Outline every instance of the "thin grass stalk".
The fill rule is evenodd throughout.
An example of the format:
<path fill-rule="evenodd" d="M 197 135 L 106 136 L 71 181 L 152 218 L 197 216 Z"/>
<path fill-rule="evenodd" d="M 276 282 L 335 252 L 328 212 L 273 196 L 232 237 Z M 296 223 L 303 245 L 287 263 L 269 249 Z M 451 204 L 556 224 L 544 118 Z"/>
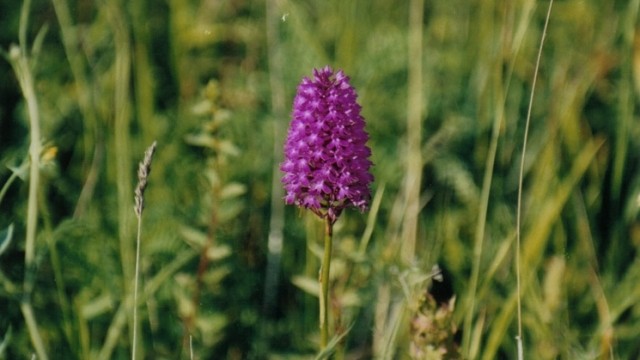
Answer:
<path fill-rule="evenodd" d="M 144 0 L 133 0 L 128 3 L 131 16 L 135 21 L 131 21 L 131 31 L 133 38 L 133 61 L 135 104 L 136 117 L 142 130 L 143 139 L 145 143 L 151 139 L 156 138 L 159 129 L 153 121 L 155 92 L 155 78 L 153 72 L 154 66 L 151 61 L 149 53 L 149 49 L 151 41 L 150 37 L 149 24 L 151 22 L 148 1 Z"/>
<path fill-rule="evenodd" d="M 517 346 L 518 359 L 522 360 L 524 358 L 522 340 L 522 330 L 521 277 L 520 261 L 521 243 L 522 202 L 524 170 L 524 166 L 531 116 L 536 85 L 544 42 L 546 36 L 552 8 L 553 0 L 551 0 L 547 12 L 539 46 L 532 83 L 530 96 L 526 118 L 518 181 L 517 207 L 516 220 L 516 276 L 517 298 L 517 318 L 518 334 L 516 338 Z"/>
<path fill-rule="evenodd" d="M 329 336 L 329 325 L 328 306 L 329 294 L 330 272 L 330 266 L 332 249 L 333 233 L 333 224 L 331 219 L 327 216 L 325 219 L 325 227 L 324 250 L 320 273 L 320 283 L 321 287 L 319 301 L 319 315 L 321 338 L 321 350 L 327 347 Z"/>
<path fill-rule="evenodd" d="M 634 43 L 634 39 L 637 35 L 637 25 L 638 13 L 640 6 L 640 0 L 629 1 L 629 3 L 622 26 L 622 34 L 623 45 L 627 52 L 627 59 L 621 62 L 621 80 L 618 85 L 618 102 L 616 128 L 614 141 L 612 177 L 612 193 L 615 201 L 619 203 L 623 185 L 625 166 L 629 146 L 631 125 L 634 120 L 634 96 L 632 88 L 633 71 L 632 67 Z"/>
<path fill-rule="evenodd" d="M 467 330 L 463 332 L 463 352 L 467 358 L 470 358 L 470 344 L 472 323 L 475 311 L 475 298 L 478 286 L 483 246 L 484 248 L 484 237 L 488 208 L 489 198 L 497 149 L 500 130 L 504 116 L 504 93 L 498 96 L 503 99 L 502 106 L 497 107 L 493 125 L 493 129 L 486 161 L 482 188 L 474 241 L 472 273 L 469 288 L 469 304 L 466 310 L 463 328 Z"/>
<path fill-rule="evenodd" d="M 359 254 L 364 257 L 366 253 L 367 248 L 372 236 L 375 227 L 378 214 L 384 193 L 386 185 L 385 183 L 381 183 L 378 187 L 374 196 L 370 210 L 367 219 L 365 230 L 361 238 L 358 250 Z"/>
<path fill-rule="evenodd" d="M 75 84 L 78 104 L 83 120 L 83 128 L 89 129 L 85 135 L 85 153 L 90 153 L 89 144 L 93 143 L 93 154 L 84 184 L 77 201 L 73 216 L 75 218 L 82 216 L 85 212 L 93 195 L 100 173 L 100 166 L 103 160 L 104 152 L 104 141 L 99 126 L 99 118 L 96 108 L 93 103 L 91 83 L 85 73 L 86 66 L 78 44 L 76 28 L 72 22 L 68 3 L 64 0 L 52 0 L 53 7 L 60 27 L 61 39 Z"/>
<path fill-rule="evenodd" d="M 12 171 L 12 173 L 3 186 L 0 190 L 0 203 L 1 205 L 2 201 L 8 190 L 12 184 L 19 176 L 18 171 Z M 21 169 L 25 164 L 28 166 L 28 162 L 20 166 Z"/>
<path fill-rule="evenodd" d="M 74 343 L 72 331 L 71 318 L 69 310 L 68 300 L 65 293 L 65 282 L 62 273 L 62 268 L 56 247 L 51 236 L 51 228 L 52 230 L 51 217 L 47 208 L 43 192 L 38 192 L 40 215 L 44 222 L 45 236 L 49 251 L 49 256 L 53 270 L 54 277 L 53 278 L 58 296 L 58 300 L 62 314 L 62 321 L 61 328 L 70 347 L 74 349 Z M 22 53 L 26 59 L 27 72 L 36 67 L 38 59 L 47 30 L 46 24 L 40 30 L 33 41 L 30 54 L 27 56 L 26 45 L 23 48 Z M 20 41 L 26 44 L 26 29 L 26 18 L 28 12 L 23 8 L 21 28 Z M 39 154 L 37 157 L 39 164 L 45 158 L 51 156 L 40 146 Z M 13 172 L 11 177 L 7 183 L 7 187 L 15 178 L 18 172 Z M 30 166 L 28 161 L 22 165 L 18 171 L 22 171 L 22 167 Z M 32 281 L 25 280 L 25 284 L 32 284 Z M 34 99 L 35 105 L 37 111 L 37 99 Z M 0 195 L 0 201 L 1 199 L 3 195 Z M 30 157 L 34 157 L 32 153 Z"/>
<path fill-rule="evenodd" d="M 25 259 L 26 271 L 32 271 L 31 267 L 35 256 L 35 246 L 38 211 L 37 207 L 39 182 L 40 154 L 42 150 L 41 140 L 40 117 L 34 85 L 34 80 L 31 72 L 29 63 L 26 42 L 26 30 L 28 19 L 28 12 L 30 4 L 30 0 L 26 0 L 22 7 L 20 31 L 20 49 L 14 64 L 14 69 L 18 78 L 25 99 L 27 103 L 27 109 L 29 118 L 30 136 L 30 143 L 29 154 L 30 158 L 28 206 L 26 232 L 25 255 Z M 30 292 L 31 288 L 24 291 Z"/>
<path fill-rule="evenodd" d="M 139 163 L 138 176 L 138 183 L 135 192 L 135 205 L 134 209 L 136 214 L 137 220 L 136 253 L 134 279 L 133 313 L 133 325 L 132 348 L 132 359 L 136 359 L 137 340 L 138 318 L 137 320 L 138 287 L 140 267 L 140 250 L 142 227 L 142 215 L 144 207 L 144 193 L 148 180 L 151 169 L 151 161 L 157 145 L 158 144 L 154 141 L 150 147 L 146 150 L 143 161 Z"/>
<path fill-rule="evenodd" d="M 272 180 L 269 228 L 267 247 L 268 248 L 263 307 L 264 315 L 269 316 L 275 301 L 278 285 L 283 243 L 284 213 L 283 188 L 278 180 L 282 175 L 279 165 L 283 158 L 282 147 L 286 122 L 279 120 L 285 118 L 285 94 L 283 80 L 283 72 L 282 49 L 278 35 L 278 24 L 287 20 L 278 16 L 279 0 L 269 0 L 265 2 L 266 18 L 266 38 L 269 72 L 269 82 L 273 119 L 273 153 Z"/>
<path fill-rule="evenodd" d="M 373 316 L 374 318 L 374 325 L 372 337 L 372 349 L 374 358 L 381 358 L 386 348 L 385 337 L 385 330 L 388 329 L 387 325 L 390 313 L 389 310 L 391 302 L 391 291 L 389 283 L 384 282 L 377 287 L 376 292 L 374 312 Z"/>
<path fill-rule="evenodd" d="M 408 146 L 407 151 L 407 168 L 405 188 L 407 207 L 403 226 L 401 258 L 406 264 L 411 264 L 415 257 L 418 228 L 418 220 L 420 208 L 420 192 L 422 168 L 421 140 L 422 126 L 423 88 L 422 56 L 423 50 L 422 40 L 423 26 L 424 0 L 412 0 L 409 9 L 408 62 L 408 70 L 407 135 Z"/>
<path fill-rule="evenodd" d="M 31 303 L 31 294 L 33 290 L 35 267 L 35 254 L 38 213 L 38 192 L 40 181 L 40 155 L 42 148 L 41 142 L 40 115 L 26 42 L 29 12 L 31 1 L 25 0 L 22 7 L 21 12 L 19 35 L 19 47 L 12 47 L 7 55 L 7 59 L 11 64 L 18 80 L 26 102 L 29 121 L 30 142 L 29 155 L 30 159 L 29 168 L 29 187 L 27 205 L 27 214 L 25 244 L 25 272 L 23 286 L 23 296 L 20 308 L 26 323 L 31 341 L 40 359 L 48 359 L 44 343 L 41 337 Z"/>
<path fill-rule="evenodd" d="M 56 247 L 51 235 L 53 226 L 51 222 L 51 215 L 48 210 L 46 199 L 47 195 L 44 191 L 39 191 L 38 196 L 40 204 L 39 208 L 44 225 L 44 237 L 47 243 L 49 251 L 49 256 L 53 270 L 55 287 L 57 292 L 60 309 L 62 313 L 62 328 L 67 342 L 71 348 L 75 348 L 75 337 L 72 333 L 71 315 L 68 300 L 65 291 L 66 287 L 61 264 Z M 33 41 L 27 63 L 30 68 L 35 68 L 37 63 L 48 28 L 45 24 L 40 30 Z M 46 150 L 41 147 L 40 154 L 38 158 L 40 162 L 51 156 L 51 148 Z M 21 41 L 26 43 L 26 26 L 21 25 Z M 26 54 L 26 44 L 25 47 L 23 54 Z M 23 19 L 24 23 L 26 23 L 26 18 Z M 27 15 L 26 11 L 23 16 Z M 16 175 L 15 171 L 12 175 Z"/>
<path fill-rule="evenodd" d="M 508 90 L 510 85 L 517 53 L 519 52 L 526 26 L 530 21 L 533 6 L 530 2 L 523 11 L 523 20 L 521 21 L 515 36 L 514 41 L 516 48 L 512 52 L 512 56 L 506 74 L 507 78 L 503 85 L 500 75 L 502 71 L 497 67 L 501 65 L 497 62 L 494 71 L 497 77 L 495 83 L 498 102 L 495 108 L 496 114 L 494 119 L 488 154 L 486 160 L 480 201 L 478 219 L 474 239 L 473 263 L 469 294 L 470 298 L 468 308 L 465 314 L 464 324 L 463 328 L 468 330 L 463 332 L 463 352 L 467 358 L 471 358 L 475 357 L 471 350 L 472 323 L 475 315 L 475 300 L 479 279 L 482 251 L 484 247 L 484 237 L 488 208 L 489 198 L 500 132 L 505 115 L 505 110 Z"/>
<path fill-rule="evenodd" d="M 389 311 L 388 309 L 389 314 L 387 317 L 386 328 L 383 332 L 382 340 L 381 359 L 394 359 L 396 355 L 396 351 L 398 347 L 398 339 L 403 329 L 402 328 L 408 319 L 408 302 L 409 300 L 406 296 L 403 301 L 397 302 L 390 306 Z"/>
<path fill-rule="evenodd" d="M 55 284 L 55 288 L 62 317 L 62 322 L 61 327 L 68 343 L 71 349 L 77 349 L 77 341 L 78 337 L 73 333 L 73 316 L 70 309 L 69 300 L 66 291 L 67 287 L 64 275 L 64 269 L 63 262 L 61 261 L 53 234 L 52 216 L 47 205 L 46 199 L 47 195 L 45 191 L 42 191 L 39 196 L 40 198 L 40 211 L 43 222 L 43 230 L 40 231 L 46 242 L 50 261 L 53 272 L 53 279 Z"/>
<path fill-rule="evenodd" d="M 265 4 L 265 23 L 268 69 L 269 85 L 271 99 L 271 110 L 273 117 L 273 153 L 270 216 L 269 221 L 269 231 L 267 241 L 267 262 L 264 281 L 264 294 L 262 308 L 263 317 L 270 318 L 276 302 L 277 293 L 280 280 L 279 278 L 283 245 L 284 211 L 285 204 L 282 200 L 284 193 L 279 179 L 282 175 L 279 165 L 283 158 L 282 145 L 286 122 L 279 119 L 285 119 L 285 96 L 283 76 L 282 46 L 278 35 L 279 23 L 286 21 L 286 17 L 280 17 L 278 12 L 280 8 L 280 0 L 267 0 Z M 269 348 L 267 322 L 261 322 L 260 333 L 257 349 L 257 353 L 267 353 Z"/>
<path fill-rule="evenodd" d="M 114 92 L 114 142 L 116 166 L 116 178 L 118 206 L 118 226 L 120 241 L 123 272 L 125 278 L 130 278 L 134 272 L 132 266 L 134 258 L 127 236 L 129 227 L 130 213 L 130 190 L 131 178 L 129 171 L 131 163 L 130 158 L 130 138 L 129 133 L 130 111 L 130 62 L 131 56 L 129 34 L 124 14 L 117 3 L 104 1 L 103 5 L 114 33 L 115 58 L 114 69 L 115 83 Z"/>
<path fill-rule="evenodd" d="M 490 192 L 500 130 L 504 115 L 504 105 L 505 99 L 504 92 L 501 86 L 502 69 L 495 69 L 503 64 L 501 60 L 495 62 L 499 66 L 486 65 L 492 72 L 492 84 L 495 88 L 497 101 L 495 105 L 491 137 L 485 163 L 483 180 L 478 208 L 478 216 L 475 229 L 473 250 L 471 275 L 469 284 L 468 297 L 463 305 L 465 307 L 463 325 L 462 353 L 469 359 L 475 358 L 471 353 L 472 325 L 475 314 L 475 308 L 480 271 L 484 245 L 484 237 Z M 482 27 L 478 32 L 491 34 L 498 33 L 493 29 L 495 20 L 494 15 L 494 4 L 486 1 L 485 6 L 480 12 L 482 19 L 481 23 Z M 483 27 L 488 25 L 492 29 L 487 29 Z"/>
<path fill-rule="evenodd" d="M 388 224 L 386 227 L 385 232 L 382 238 L 386 240 L 383 248 L 382 253 L 390 253 L 397 254 L 396 250 L 400 247 L 401 236 L 402 230 L 403 216 L 406 212 L 406 202 L 404 194 L 398 193 L 394 198 L 388 218 Z M 382 344 L 386 341 L 385 330 L 389 321 L 387 316 L 375 316 L 375 330 L 373 336 L 374 351 L 376 355 L 381 354 L 375 349 L 383 349 L 375 344 Z M 388 301 L 382 297 L 378 296 L 376 313 L 382 313 L 384 308 L 392 307 L 390 299 Z M 382 284 L 379 288 L 387 288 L 387 284 Z M 391 291 L 387 289 L 384 291 Z"/>
<path fill-rule="evenodd" d="M 114 111 L 113 144 L 114 148 L 117 203 L 118 233 L 120 249 L 121 265 L 124 279 L 130 279 L 134 274 L 135 253 L 130 243 L 131 197 L 131 177 L 129 169 L 131 168 L 129 127 L 130 121 L 130 81 L 131 51 L 127 19 L 118 2 L 109 2 L 105 0 L 100 3 L 106 14 L 114 36 L 114 49 L 115 53 L 114 66 L 114 78 L 113 99 Z M 124 294 L 128 294 L 132 289 L 124 281 L 123 286 Z M 131 338 L 133 338 L 135 324 L 131 323 L 130 332 Z"/>
<path fill-rule="evenodd" d="M 47 360 L 48 358 L 45 347 L 44 343 L 39 333 L 37 322 L 29 299 L 21 303 L 20 308 L 26 323 L 31 339 L 33 345 L 37 355 L 38 359 Z"/>
<path fill-rule="evenodd" d="M 598 332 L 601 337 L 600 346 L 600 354 L 609 354 L 609 359 L 614 359 L 614 321 L 611 315 L 611 310 L 608 299 L 599 274 L 597 254 L 594 244 L 594 240 L 588 222 L 588 213 L 585 204 L 585 200 L 582 194 L 580 192 L 572 198 L 577 214 L 577 224 L 580 229 L 584 229 L 578 237 L 582 243 L 583 251 L 589 263 L 588 267 L 590 288 L 598 313 L 600 319 L 600 323 Z"/>
<path fill-rule="evenodd" d="M 132 359 L 136 359 L 137 341 L 138 318 L 137 313 L 138 306 L 137 305 L 139 281 L 139 274 L 140 252 L 141 237 L 142 227 L 142 219 L 141 215 L 136 218 L 138 219 L 137 224 L 136 249 L 136 253 L 134 279 L 134 293 L 133 316 L 133 325 L 132 348 Z"/>

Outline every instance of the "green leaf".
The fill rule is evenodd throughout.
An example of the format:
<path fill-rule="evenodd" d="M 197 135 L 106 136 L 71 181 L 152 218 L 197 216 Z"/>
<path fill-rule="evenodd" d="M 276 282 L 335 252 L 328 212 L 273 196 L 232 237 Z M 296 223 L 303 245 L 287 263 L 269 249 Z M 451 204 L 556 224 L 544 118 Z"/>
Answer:
<path fill-rule="evenodd" d="M 82 318 L 86 321 L 88 321 L 105 314 L 113 310 L 115 302 L 113 298 L 110 293 L 104 293 L 92 299 L 87 303 L 82 305 L 80 309 L 81 310 Z"/>
<path fill-rule="evenodd" d="M 239 201 L 226 201 L 225 206 L 219 207 L 218 218 L 218 223 L 223 224 L 233 219 L 237 219 L 239 214 L 244 208 L 244 204 Z"/>
<path fill-rule="evenodd" d="M 292 283 L 299 288 L 307 293 L 317 297 L 319 293 L 320 288 L 317 280 L 310 277 L 304 276 L 294 276 L 292 279 Z"/>
<path fill-rule="evenodd" d="M 207 314 L 199 314 L 196 320 L 196 325 L 201 335 L 203 344 L 209 347 L 211 347 L 223 339 L 223 329 L 227 326 L 228 322 L 226 315 L 219 312 L 215 312 Z"/>
<path fill-rule="evenodd" d="M 240 155 L 241 151 L 240 150 L 234 143 L 229 140 L 222 140 L 217 144 L 218 146 L 218 150 L 223 153 L 227 154 L 231 156 L 236 156 Z"/>
<path fill-rule="evenodd" d="M 362 302 L 360 297 L 355 290 L 347 290 L 342 294 L 340 298 L 340 302 L 345 308 L 350 307 L 358 307 L 362 305 Z"/>
<path fill-rule="evenodd" d="M 212 261 L 217 261 L 227 257 L 231 254 L 231 249 L 229 246 L 225 245 L 217 245 L 219 246 L 212 247 L 207 250 L 207 258 Z"/>
<path fill-rule="evenodd" d="M 246 191 L 246 187 L 245 185 L 240 183 L 233 182 L 228 184 L 221 190 L 220 197 L 222 199 L 227 199 L 237 197 L 242 195 L 247 192 Z"/>
<path fill-rule="evenodd" d="M 208 134 L 190 134 L 185 136 L 185 140 L 187 144 L 195 146 L 203 147 L 207 148 L 216 149 L 217 141 L 214 137 Z"/>
<path fill-rule="evenodd" d="M 180 231 L 181 234 L 186 242 L 192 247 L 197 250 L 199 250 L 203 247 L 207 240 L 207 234 L 203 232 L 191 227 L 183 226 Z"/>

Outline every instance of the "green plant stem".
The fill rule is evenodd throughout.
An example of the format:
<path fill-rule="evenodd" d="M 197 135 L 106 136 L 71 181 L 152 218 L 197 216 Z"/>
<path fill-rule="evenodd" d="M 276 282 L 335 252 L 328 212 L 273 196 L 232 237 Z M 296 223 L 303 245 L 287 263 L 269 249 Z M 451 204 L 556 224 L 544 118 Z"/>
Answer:
<path fill-rule="evenodd" d="M 622 21 L 621 41 L 622 39 L 625 49 L 631 49 L 629 53 L 623 55 L 621 63 L 621 77 L 622 81 L 617 85 L 618 91 L 617 118 L 615 131 L 613 156 L 612 166 L 612 194 L 616 202 L 621 201 L 623 181 L 625 174 L 625 166 L 627 162 L 628 151 L 631 137 L 630 134 L 631 125 L 634 118 L 634 96 L 632 88 L 632 82 L 628 80 L 633 78 L 633 58 L 634 40 L 637 35 L 636 31 L 638 12 L 640 5 L 640 1 L 630 1 Z"/>
<path fill-rule="evenodd" d="M 5 183 L 0 191 L 0 203 L 1 203 L 8 190 L 11 185 L 18 177 L 18 174 L 15 170 L 10 176 L 8 180 Z"/>
<path fill-rule="evenodd" d="M 41 143 L 40 120 L 37 99 L 27 51 L 26 38 L 30 1 L 26 0 L 23 4 L 21 15 L 19 38 L 20 46 L 10 50 L 9 59 L 17 77 L 26 102 L 29 119 L 30 135 L 30 171 L 25 244 L 25 273 L 23 287 L 24 296 L 20 307 L 28 329 L 31 340 L 39 359 L 48 359 L 43 341 L 40 335 L 34 313 L 30 302 L 35 269 L 35 252 L 38 210 L 38 196 Z"/>
<path fill-rule="evenodd" d="M 115 55 L 114 66 L 115 85 L 114 89 L 114 144 L 116 163 L 116 184 L 118 204 L 118 225 L 123 272 L 125 278 L 130 278 L 133 274 L 133 263 L 134 257 L 130 242 L 129 231 L 132 200 L 130 185 L 131 181 L 130 170 L 131 166 L 130 151 L 130 137 L 129 133 L 130 119 L 130 65 L 131 55 L 128 29 L 125 15 L 116 2 L 105 2 L 104 7 L 114 32 Z"/>
<path fill-rule="evenodd" d="M 42 338 L 40 337 L 37 324 L 30 301 L 24 301 L 20 306 L 21 311 L 25 320 L 27 327 L 31 336 L 31 340 L 36 352 L 38 359 L 47 360 L 48 358 Z"/>
<path fill-rule="evenodd" d="M 218 209 L 214 209 L 211 213 L 207 237 L 205 242 L 200 252 L 199 260 L 196 275 L 196 283 L 191 302 L 193 307 L 193 312 L 184 319 L 185 327 L 185 331 L 183 337 L 183 346 L 188 346 L 192 353 L 192 336 L 195 330 L 196 321 L 198 313 L 202 291 L 205 286 L 204 279 L 208 268 L 209 268 L 210 259 L 208 254 L 210 249 L 214 247 L 215 233 L 218 223 L 216 214 Z M 211 197 L 213 202 L 215 205 L 217 195 Z"/>
<path fill-rule="evenodd" d="M 497 75 L 495 83 L 495 91 L 500 102 L 496 106 L 491 138 L 486 160 L 478 217 L 474 239 L 474 250 L 472 272 L 469 289 L 469 300 L 465 314 L 463 329 L 472 329 L 472 322 L 475 315 L 475 304 L 480 273 L 480 267 L 482 260 L 482 251 L 484 247 L 485 231 L 489 200 L 500 132 L 505 116 L 505 109 L 507 101 L 507 94 L 515 63 L 516 55 L 519 51 L 526 28 L 531 21 L 531 14 L 533 10 L 533 2 L 530 2 L 522 11 L 522 19 L 514 37 L 514 42 L 517 46 L 509 63 L 507 74 L 507 79 L 503 87 L 500 81 L 501 77 Z M 472 354 L 471 345 L 472 331 L 465 331 L 463 334 L 462 350 L 467 358 L 474 358 L 476 354 Z M 501 61 L 494 69 L 494 74 L 500 74 L 498 67 L 503 65 Z"/>
<path fill-rule="evenodd" d="M 129 134 L 131 102 L 130 97 L 131 46 L 126 14 L 121 7 L 122 5 L 117 2 L 104 1 L 100 3 L 104 9 L 114 35 L 114 78 L 113 99 L 114 103 L 113 141 L 116 170 L 116 182 L 118 217 L 118 232 L 120 243 L 121 264 L 124 278 L 129 279 L 134 276 L 135 256 L 130 242 L 131 206 L 132 195 L 130 186 L 131 182 L 130 134 Z M 137 329 L 135 323 L 131 323 L 130 334 L 132 339 Z M 131 290 L 130 286 L 124 283 L 124 294 L 128 295 Z"/>
<path fill-rule="evenodd" d="M 37 198 L 39 183 L 39 175 L 41 144 L 40 139 L 41 135 L 40 131 L 38 106 L 32 78 L 27 59 L 25 54 L 21 54 L 18 64 L 20 82 L 28 108 L 30 131 L 30 168 L 27 221 L 26 234 L 25 257 L 25 263 L 27 266 L 27 271 L 31 271 L 30 268 L 33 263 L 35 252 L 35 243 L 37 223 Z"/>
<path fill-rule="evenodd" d="M 91 85 L 88 68 L 78 45 L 80 41 L 77 34 L 76 27 L 72 22 L 71 12 L 67 0 L 51 0 L 60 28 L 61 39 L 77 91 L 77 101 L 83 120 L 83 127 L 86 129 L 83 142 L 85 148 L 84 153 L 91 153 L 90 147 L 93 146 L 93 156 L 87 174 L 86 179 L 76 203 L 73 217 L 78 218 L 86 212 L 98 181 L 101 171 L 100 167 L 104 159 L 104 141 L 98 111 L 93 99 L 95 91 Z"/>
<path fill-rule="evenodd" d="M 406 211 L 403 227 L 403 239 L 401 249 L 401 258 L 407 264 L 411 264 L 415 258 L 416 245 L 418 234 L 418 223 L 420 208 L 420 193 L 422 169 L 421 136 L 422 132 L 423 106 L 423 75 L 422 56 L 423 48 L 422 43 L 424 0 L 411 0 L 410 5 L 408 46 L 409 56 L 408 66 L 409 78 L 408 82 L 407 117 L 407 169 L 405 181 Z"/>
<path fill-rule="evenodd" d="M 46 241 L 56 291 L 62 317 L 61 327 L 68 343 L 71 349 L 77 349 L 77 337 L 73 333 L 73 317 L 70 310 L 69 301 L 65 289 L 67 289 L 65 280 L 63 263 L 60 258 L 56 244 L 56 240 L 53 233 L 52 215 L 48 206 L 46 186 L 39 194 L 39 207 L 42 220 L 42 230 L 40 230 L 40 237 Z"/>
<path fill-rule="evenodd" d="M 133 324 L 132 347 L 132 359 L 136 358 L 137 343 L 137 339 L 138 319 L 137 320 L 138 298 L 139 277 L 140 249 L 141 238 L 142 224 L 142 217 L 141 214 L 138 218 L 137 226 L 136 247 L 135 261 L 134 280 L 133 310 Z"/>
<path fill-rule="evenodd" d="M 524 358 L 522 340 L 522 314 L 521 295 L 522 295 L 520 254 L 521 252 L 521 229 L 522 207 L 522 199 L 524 171 L 524 165 L 531 117 L 537 77 L 541 60 L 542 51 L 547 31 L 553 3 L 553 0 L 551 0 L 548 9 L 540 41 L 533 78 L 530 97 L 526 119 L 523 142 L 519 173 L 517 203 L 516 226 L 516 252 L 515 257 L 517 297 L 517 321 L 518 333 L 516 338 L 517 344 L 518 359 L 521 360 Z"/>
<path fill-rule="evenodd" d="M 332 249 L 333 227 L 333 222 L 329 217 L 325 217 L 325 224 L 324 254 L 321 266 L 320 275 L 320 281 L 321 289 L 319 305 L 320 307 L 320 319 L 319 317 L 321 336 L 321 350 L 327 347 L 329 336 L 328 325 L 328 308 L 330 273 L 330 265 Z"/>
<path fill-rule="evenodd" d="M 268 317 L 275 303 L 277 289 L 278 285 L 283 244 L 284 212 L 284 203 L 282 199 L 284 195 L 284 190 L 280 182 L 281 172 L 278 165 L 282 160 L 283 154 L 282 149 L 283 135 L 286 131 L 285 122 L 278 120 L 286 117 L 285 92 L 283 80 L 283 73 L 282 48 L 278 35 L 278 24 L 281 20 L 278 16 L 278 0 L 265 1 L 266 21 L 266 42 L 268 54 L 269 76 L 269 84 L 273 119 L 273 153 L 272 182 L 268 242 L 267 265 L 265 279 L 264 312 Z"/>

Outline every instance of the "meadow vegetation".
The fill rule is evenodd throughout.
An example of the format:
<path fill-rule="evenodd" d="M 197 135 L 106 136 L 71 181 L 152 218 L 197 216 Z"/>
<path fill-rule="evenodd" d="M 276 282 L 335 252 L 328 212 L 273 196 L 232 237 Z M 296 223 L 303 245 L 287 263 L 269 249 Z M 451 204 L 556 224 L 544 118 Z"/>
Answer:
<path fill-rule="evenodd" d="M 298 359 L 331 357 L 349 359 L 516 359 L 518 297 L 521 304 L 523 350 L 526 359 L 634 359 L 640 356 L 640 66 L 640 1 L 559 0 L 553 5 L 534 95 L 523 173 L 520 253 L 516 256 L 516 209 L 525 122 L 548 1 L 450 0 L 446 1 L 324 0 L 205 1 L 201 0 L 27 0 L 0 4 L 0 359 L 127 359 L 166 359 Z M 371 207 L 364 213 L 347 208 L 334 226 L 330 300 L 331 354 L 318 351 L 318 270 L 322 256 L 323 222 L 313 214 L 285 204 L 279 165 L 297 83 L 325 65 L 344 70 L 358 94 L 374 163 Z M 144 194 L 144 212 L 134 210 L 138 165 L 152 142 L 157 142 Z M 136 271 L 136 237 L 141 219 L 139 275 Z M 521 273 L 519 294 L 515 269 L 518 257 Z"/>

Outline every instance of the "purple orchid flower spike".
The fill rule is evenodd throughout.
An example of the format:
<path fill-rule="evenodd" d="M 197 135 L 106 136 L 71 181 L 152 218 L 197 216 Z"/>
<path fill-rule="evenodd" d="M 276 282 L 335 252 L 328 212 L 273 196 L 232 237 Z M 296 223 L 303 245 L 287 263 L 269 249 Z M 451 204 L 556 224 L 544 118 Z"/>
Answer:
<path fill-rule="evenodd" d="M 314 69 L 314 79 L 305 78 L 299 84 L 293 104 L 292 119 L 284 149 L 286 158 L 279 168 L 285 173 L 282 179 L 286 193 L 285 202 L 309 209 L 321 217 L 330 219 L 333 224 L 345 207 L 353 206 L 364 212 L 368 207 L 371 197 L 369 186 L 374 179 L 369 170 L 372 165 L 370 160 L 371 150 L 366 144 L 368 140 L 364 119 L 360 114 L 361 107 L 357 102 L 357 95 L 348 78 L 341 70 L 335 72 L 327 66 L 321 69 Z"/>

